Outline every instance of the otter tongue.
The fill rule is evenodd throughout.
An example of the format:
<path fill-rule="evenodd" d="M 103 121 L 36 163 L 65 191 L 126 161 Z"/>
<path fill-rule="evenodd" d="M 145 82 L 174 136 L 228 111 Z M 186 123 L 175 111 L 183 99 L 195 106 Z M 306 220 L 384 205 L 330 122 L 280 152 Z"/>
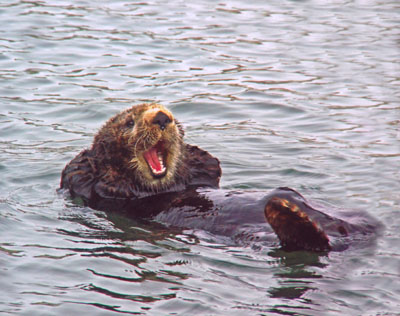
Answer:
<path fill-rule="evenodd" d="M 156 172 L 162 172 L 163 170 L 163 166 L 160 161 L 156 146 L 154 146 L 144 153 L 144 157 L 152 169 Z"/>

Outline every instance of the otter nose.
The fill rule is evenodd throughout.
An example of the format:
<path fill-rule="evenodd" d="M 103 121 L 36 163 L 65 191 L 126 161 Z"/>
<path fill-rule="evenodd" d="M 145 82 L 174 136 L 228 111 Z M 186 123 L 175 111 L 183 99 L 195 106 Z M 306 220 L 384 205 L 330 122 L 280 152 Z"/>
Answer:
<path fill-rule="evenodd" d="M 160 111 L 159 111 L 154 118 L 152 122 L 154 124 L 155 124 L 159 125 L 161 130 L 164 130 L 167 124 L 168 124 L 172 121 L 170 119 L 164 112 Z"/>

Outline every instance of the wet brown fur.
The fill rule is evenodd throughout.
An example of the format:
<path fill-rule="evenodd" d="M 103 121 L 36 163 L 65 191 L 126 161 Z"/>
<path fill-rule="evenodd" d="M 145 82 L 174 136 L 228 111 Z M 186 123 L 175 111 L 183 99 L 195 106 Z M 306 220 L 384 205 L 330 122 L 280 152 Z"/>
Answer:
<path fill-rule="evenodd" d="M 183 143 L 184 132 L 181 126 L 166 108 L 158 104 L 141 104 L 130 108 L 117 114 L 105 123 L 94 138 L 92 146 L 78 154 L 62 171 L 61 187 L 68 190 L 73 197 L 80 197 L 91 207 L 97 209 L 127 209 L 133 217 L 148 217 L 157 216 L 174 225 L 207 228 L 214 232 L 225 234 L 248 222 L 263 222 L 260 205 L 263 205 L 264 216 L 279 238 L 282 246 L 288 250 L 330 251 L 332 247 L 327 232 L 333 236 L 346 237 L 351 233 L 373 233 L 379 225 L 371 219 L 355 225 L 330 216 L 312 208 L 300 194 L 290 188 L 279 188 L 260 199 L 256 198 L 246 200 L 242 194 L 233 192 L 225 195 L 222 201 L 214 200 L 212 191 L 200 193 L 189 187 L 218 187 L 221 171 L 218 159 L 198 147 Z M 247 228 L 240 232 L 248 233 Z M 155 159 L 161 161 L 159 165 Z"/>
<path fill-rule="evenodd" d="M 270 199 L 265 208 L 265 216 L 268 222 L 274 230 L 281 242 L 282 247 L 288 250 L 294 250 L 301 249 L 317 251 L 326 251 L 331 250 L 329 239 L 323 230 L 319 227 L 317 223 L 311 220 L 308 215 L 295 204 L 285 199 L 277 197 L 274 197 Z"/>
<path fill-rule="evenodd" d="M 199 148 L 184 143 L 183 139 L 184 133 L 182 127 L 169 111 L 161 105 L 153 103 L 136 105 L 117 114 L 106 122 L 96 135 L 91 148 L 83 151 L 66 166 L 62 174 L 61 187 L 69 189 L 73 196 L 80 196 L 89 202 L 99 198 L 135 198 L 167 191 L 178 191 L 184 189 L 191 184 L 215 187 L 218 185 L 221 172 L 218 160 Z M 166 154 L 165 160 L 166 174 L 162 177 L 154 177 L 142 153 L 155 145 L 161 140 Z M 152 121 L 160 110 L 171 120 L 163 129 Z"/>

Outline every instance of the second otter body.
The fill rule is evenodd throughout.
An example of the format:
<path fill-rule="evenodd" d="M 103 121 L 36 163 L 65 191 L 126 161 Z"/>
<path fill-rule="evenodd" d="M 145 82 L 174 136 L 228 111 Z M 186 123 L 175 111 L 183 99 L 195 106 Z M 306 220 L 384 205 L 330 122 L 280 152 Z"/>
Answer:
<path fill-rule="evenodd" d="M 327 233 L 334 238 L 339 237 L 347 238 L 350 234 L 373 234 L 379 224 L 366 215 L 364 222 L 350 223 L 325 214 L 315 209 L 296 191 L 286 188 L 280 188 L 268 194 L 261 192 L 228 192 L 214 189 L 218 188 L 221 171 L 218 159 L 198 147 L 183 143 L 184 132 L 180 124 L 166 108 L 158 104 L 142 104 L 130 108 L 112 117 L 98 132 L 90 149 L 84 150 L 68 164 L 62 172 L 61 188 L 67 189 L 73 197 L 81 197 L 86 204 L 95 209 L 123 211 L 130 216 L 141 218 L 155 219 L 161 222 L 181 227 L 204 229 L 211 232 L 235 238 L 246 233 L 246 227 L 252 226 L 262 230 L 266 219 L 278 237 L 283 247 L 290 250 L 303 249 L 317 251 L 327 251 L 336 246 L 329 239 Z"/>

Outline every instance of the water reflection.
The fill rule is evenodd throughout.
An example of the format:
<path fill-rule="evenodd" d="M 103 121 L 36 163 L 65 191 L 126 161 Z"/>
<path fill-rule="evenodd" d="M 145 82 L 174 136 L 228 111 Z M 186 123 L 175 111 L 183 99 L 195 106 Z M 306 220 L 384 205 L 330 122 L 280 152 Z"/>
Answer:
<path fill-rule="evenodd" d="M 177 232 L 155 223 L 139 223 L 132 219 L 117 213 L 90 212 L 85 215 L 78 211 L 62 216 L 62 220 L 72 222 L 74 227 L 79 223 L 78 230 L 59 229 L 58 233 L 63 236 L 69 236 L 78 247 L 57 248 L 62 251 L 77 254 L 87 259 L 84 268 L 93 275 L 93 282 L 83 286 L 82 290 L 96 293 L 102 296 L 106 296 L 110 299 L 118 299 L 147 304 L 162 300 L 169 300 L 176 297 L 176 291 L 171 288 L 183 286 L 182 281 L 188 278 L 187 274 L 172 270 L 172 266 L 186 264 L 183 260 L 178 260 L 167 262 L 160 267 L 152 267 L 157 261 L 165 256 L 165 251 L 179 253 L 190 252 L 190 249 L 179 243 L 175 245 L 168 242 Z M 90 304 L 98 307 L 121 312 L 136 313 L 131 311 L 125 311 L 120 306 L 86 302 L 77 300 L 76 304 Z M 143 295 L 142 286 L 149 287 L 151 295 Z M 138 284 L 132 288 L 131 284 Z"/>
<path fill-rule="evenodd" d="M 268 254 L 277 260 L 282 267 L 282 269 L 274 274 L 278 281 L 279 286 L 275 286 L 268 289 L 268 294 L 271 299 L 286 302 L 284 303 L 276 303 L 268 311 L 275 314 L 286 315 L 292 315 L 315 314 L 324 313 L 324 308 L 320 309 L 319 304 L 307 294 L 320 290 L 319 280 L 325 277 L 320 273 L 328 269 L 327 254 L 320 253 L 298 252 L 286 252 L 280 249 L 275 249 Z"/>

